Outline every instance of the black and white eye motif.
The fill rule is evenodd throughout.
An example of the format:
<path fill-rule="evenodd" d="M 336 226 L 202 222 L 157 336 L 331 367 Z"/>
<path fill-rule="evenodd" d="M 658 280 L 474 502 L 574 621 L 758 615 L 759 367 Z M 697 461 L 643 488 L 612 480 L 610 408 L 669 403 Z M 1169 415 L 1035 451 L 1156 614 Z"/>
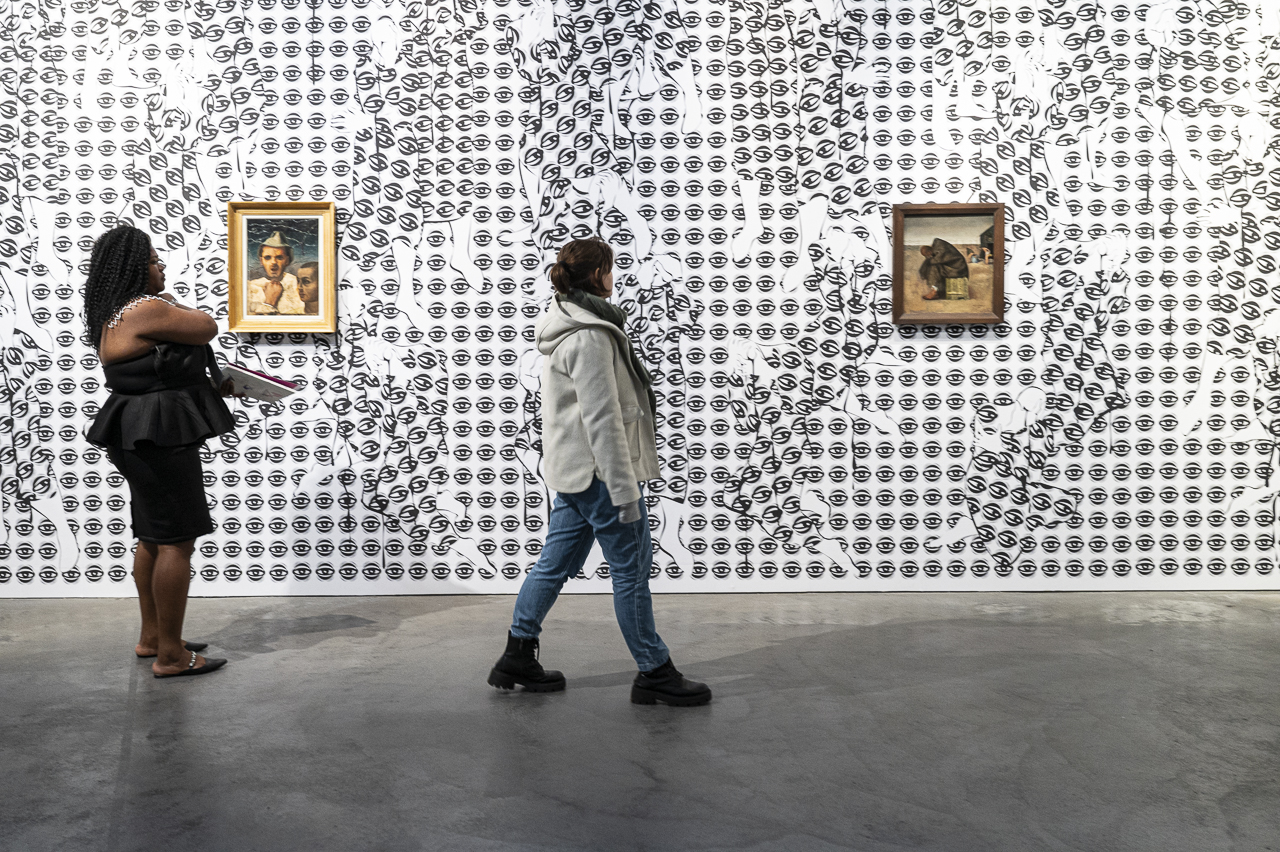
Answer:
<path fill-rule="evenodd" d="M 551 292 L 545 271 L 564 240 L 599 234 L 617 249 L 617 301 L 631 313 L 630 335 L 655 375 L 663 478 L 648 490 L 660 588 L 956 588 L 994 577 L 1075 588 L 1112 577 L 1245 576 L 1272 571 L 1280 375 L 1276 152 L 1266 99 L 1276 75 L 1275 13 L 1243 4 L 894 3 L 873 7 L 844 0 L 707 6 L 630 0 L 429 5 L 350 0 L 140 5 L 124 11 L 76 0 L 10 16 L 0 58 L 0 286 L 0 594 L 113 594 L 126 581 L 131 539 L 121 477 L 80 435 L 105 393 L 94 353 L 81 342 L 80 291 L 93 238 L 121 220 L 150 231 L 179 298 L 226 316 L 226 201 L 335 199 L 340 211 L 341 332 L 334 335 L 222 335 L 215 343 L 226 358 L 304 383 L 306 391 L 280 405 L 240 407 L 240 430 L 206 447 L 207 489 L 219 530 L 200 542 L 195 562 L 204 591 L 512 591 L 539 552 L 550 498 L 540 478 L 539 361 L 530 341 Z M 1003 201 L 1007 208 L 1006 325 L 894 327 L 889 322 L 890 205 L 926 201 Z M 593 557 L 583 589 L 608 573 Z"/>

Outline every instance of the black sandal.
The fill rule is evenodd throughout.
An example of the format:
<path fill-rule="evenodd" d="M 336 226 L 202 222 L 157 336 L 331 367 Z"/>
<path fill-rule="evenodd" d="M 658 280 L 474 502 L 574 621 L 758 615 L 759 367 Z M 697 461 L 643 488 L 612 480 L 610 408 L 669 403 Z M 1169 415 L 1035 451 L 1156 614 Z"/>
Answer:
<path fill-rule="evenodd" d="M 153 673 L 154 678 L 168 678 L 182 676 L 192 676 L 204 674 L 217 670 L 227 663 L 227 659 L 206 659 L 204 666 L 195 667 L 198 656 L 196 652 L 192 651 L 191 655 L 191 659 L 186 669 L 175 673 L 165 674 Z"/>

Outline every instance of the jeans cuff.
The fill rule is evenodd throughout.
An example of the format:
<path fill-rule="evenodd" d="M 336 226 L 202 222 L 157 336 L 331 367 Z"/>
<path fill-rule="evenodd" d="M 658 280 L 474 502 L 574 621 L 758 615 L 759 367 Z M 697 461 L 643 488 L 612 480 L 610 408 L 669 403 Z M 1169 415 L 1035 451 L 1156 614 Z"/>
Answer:
<path fill-rule="evenodd" d="M 652 672 L 663 665 L 670 660 L 670 655 L 668 654 L 662 656 L 660 661 L 646 666 L 638 664 L 640 673 Z"/>

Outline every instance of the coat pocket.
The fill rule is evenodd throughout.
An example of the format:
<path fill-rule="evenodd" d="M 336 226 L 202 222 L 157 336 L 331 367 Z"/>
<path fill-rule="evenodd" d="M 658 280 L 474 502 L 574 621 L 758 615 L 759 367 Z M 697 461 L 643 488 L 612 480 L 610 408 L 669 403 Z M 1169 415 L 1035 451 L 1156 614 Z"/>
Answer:
<path fill-rule="evenodd" d="M 641 438 L 640 421 L 636 420 L 624 423 L 625 432 L 632 462 L 640 461 L 641 453 Z"/>
<path fill-rule="evenodd" d="M 622 415 L 626 438 L 630 452 L 631 461 L 636 462 L 641 458 L 641 435 L 640 422 L 643 416 L 643 412 L 639 406 L 622 406 Z"/>

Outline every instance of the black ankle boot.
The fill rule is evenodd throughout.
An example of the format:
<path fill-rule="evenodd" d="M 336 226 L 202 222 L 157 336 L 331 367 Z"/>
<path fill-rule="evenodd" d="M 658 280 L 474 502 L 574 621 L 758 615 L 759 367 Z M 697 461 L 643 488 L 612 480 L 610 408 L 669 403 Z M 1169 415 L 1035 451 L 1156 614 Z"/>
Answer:
<path fill-rule="evenodd" d="M 560 691 L 565 688 L 565 679 L 560 671 L 545 671 L 537 659 L 539 642 L 537 638 L 523 639 L 509 634 L 505 652 L 492 669 L 488 678 L 488 684 L 503 690 L 513 690 L 518 683 L 530 692 L 549 692 Z"/>
<path fill-rule="evenodd" d="M 664 664 L 651 671 L 638 673 L 633 683 L 631 694 L 631 703 L 651 705 L 660 702 L 672 706 L 696 706 L 708 703 L 712 700 L 712 693 L 709 687 L 705 684 L 686 679 L 674 666 L 669 658 Z"/>

